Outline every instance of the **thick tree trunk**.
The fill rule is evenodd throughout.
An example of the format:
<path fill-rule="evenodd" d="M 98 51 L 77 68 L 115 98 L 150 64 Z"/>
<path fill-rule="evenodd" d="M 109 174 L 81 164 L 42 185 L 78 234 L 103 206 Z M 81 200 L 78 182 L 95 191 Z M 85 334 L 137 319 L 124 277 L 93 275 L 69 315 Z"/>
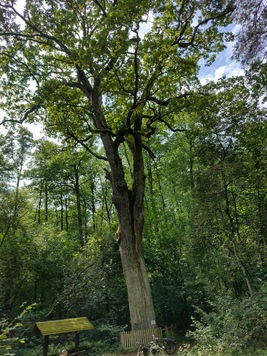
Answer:
<path fill-rule="evenodd" d="M 122 175 L 121 180 L 117 180 L 117 184 L 114 185 L 113 194 L 113 201 L 116 207 L 118 215 L 119 225 L 116 237 L 119 247 L 123 272 L 127 287 L 130 316 L 132 330 L 141 329 L 146 329 L 155 327 L 155 317 L 154 306 L 150 288 L 150 285 L 143 255 L 142 248 L 143 218 L 143 195 L 144 179 L 140 180 L 139 185 L 137 190 L 129 191 Z"/>
<path fill-rule="evenodd" d="M 120 253 L 122 265 L 128 293 L 129 308 L 131 321 L 131 326 L 132 330 L 141 329 L 147 329 L 155 327 L 155 314 L 147 271 L 142 253 L 136 249 L 132 242 L 131 232 L 128 232 L 129 237 L 124 236 L 120 245 Z"/>
<path fill-rule="evenodd" d="M 119 133 L 115 140 L 110 134 L 108 130 L 104 130 L 108 127 L 101 109 L 101 96 L 98 91 L 99 82 L 96 80 L 94 89 L 92 93 L 92 107 L 94 112 L 95 124 L 97 129 L 101 131 L 101 138 L 110 168 L 109 178 L 111 183 L 113 195 L 112 199 L 116 209 L 118 218 L 118 229 L 116 236 L 119 246 L 122 266 L 127 288 L 131 323 L 132 329 L 141 329 L 151 328 L 155 326 L 155 314 L 148 276 L 141 247 L 144 221 L 144 197 L 145 181 L 141 130 L 142 116 L 135 116 L 134 123 L 134 134 L 130 136 L 131 141 L 129 146 L 132 156 L 132 180 L 131 184 L 126 181 L 124 167 L 119 152 L 119 146 L 125 141 L 127 141 L 127 134 Z"/>
<path fill-rule="evenodd" d="M 119 225 L 117 233 L 117 240 L 119 244 L 120 253 L 123 271 L 127 287 L 132 330 L 151 328 L 155 326 L 155 315 L 153 301 L 150 288 L 150 285 L 142 251 L 142 239 L 144 219 L 144 192 L 145 182 L 143 160 L 141 138 L 137 135 L 135 138 L 135 148 L 133 154 L 133 176 L 132 189 L 128 189 L 124 176 L 121 161 L 118 156 L 115 155 L 116 164 L 112 173 L 113 199 L 118 215 Z"/>

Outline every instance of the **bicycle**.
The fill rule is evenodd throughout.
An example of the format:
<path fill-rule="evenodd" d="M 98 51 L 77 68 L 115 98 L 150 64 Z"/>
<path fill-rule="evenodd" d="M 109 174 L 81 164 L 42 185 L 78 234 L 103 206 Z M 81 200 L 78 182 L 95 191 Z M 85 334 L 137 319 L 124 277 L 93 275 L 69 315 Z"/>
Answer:
<path fill-rule="evenodd" d="M 175 343 L 172 339 L 167 338 L 163 338 L 162 342 L 160 343 L 158 338 L 155 338 L 153 334 L 153 340 L 146 345 L 147 344 L 140 344 L 138 350 L 137 356 L 142 356 L 163 355 L 164 353 L 165 352 L 170 355 L 174 354 L 177 349 L 177 347 Z"/>

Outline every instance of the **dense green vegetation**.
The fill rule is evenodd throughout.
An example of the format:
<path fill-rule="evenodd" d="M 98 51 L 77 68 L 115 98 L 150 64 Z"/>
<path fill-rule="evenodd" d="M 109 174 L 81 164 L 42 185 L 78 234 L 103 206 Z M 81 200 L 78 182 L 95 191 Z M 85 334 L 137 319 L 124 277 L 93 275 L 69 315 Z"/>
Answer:
<path fill-rule="evenodd" d="M 172 325 L 178 341 L 194 347 L 181 346 L 180 353 L 201 355 L 264 354 L 267 340 L 267 178 L 266 63 L 259 60 L 264 48 L 258 40 L 253 61 L 251 47 L 242 50 L 246 36 L 244 29 L 237 45 L 243 63 L 247 65 L 245 75 L 201 84 L 198 78 L 199 60 L 205 59 L 208 66 L 223 47 L 225 38 L 221 28 L 239 20 L 247 26 L 248 18 L 243 19 L 247 1 L 240 1 L 238 12 L 231 2 L 167 1 L 164 8 L 159 1 L 141 1 L 136 7 L 132 1 L 117 2 L 83 1 L 51 1 L 27 1 L 27 11 L 19 17 L 25 22 L 21 28 L 15 20 L 16 10 L 10 1 L 0 3 L 1 39 L 5 42 L 1 51 L 1 108 L 6 111 L 2 123 L 8 131 L 0 136 L 0 354 L 41 355 L 42 339 L 32 333 L 35 321 L 85 316 L 94 324 L 95 330 L 84 334 L 83 345 L 90 348 L 90 354 L 101 354 L 118 346 L 118 332 L 144 326 L 155 315 L 158 326 Z M 32 133 L 20 124 L 35 121 L 44 123 L 44 137 L 34 140 Z M 53 338 L 50 353 L 56 356 L 61 345 L 72 347 L 72 335 Z M 155 12 L 151 31 L 140 37 L 139 26 L 150 23 L 143 16 L 149 12 Z M 141 273 L 138 282 L 132 279 L 135 272 Z M 250 60 L 244 61 L 245 50 L 250 52 Z M 203 16 L 196 25 L 196 13 Z M 143 315 L 143 302 L 149 311 Z M 130 6 L 132 16 L 127 17 Z"/>

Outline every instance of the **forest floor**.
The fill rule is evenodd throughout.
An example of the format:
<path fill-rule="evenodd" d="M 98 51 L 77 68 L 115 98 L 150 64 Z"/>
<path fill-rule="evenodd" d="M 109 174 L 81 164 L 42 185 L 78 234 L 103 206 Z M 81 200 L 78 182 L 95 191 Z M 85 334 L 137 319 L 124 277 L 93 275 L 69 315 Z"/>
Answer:
<path fill-rule="evenodd" d="M 194 345 L 194 343 L 176 343 L 177 348 L 176 351 L 177 352 L 184 350 L 187 350 L 193 347 Z M 105 353 L 101 355 L 103 356 L 135 356 L 137 355 L 137 351 L 133 352 L 132 350 L 132 352 L 118 353 Z"/>
<path fill-rule="evenodd" d="M 129 352 L 122 354 L 115 354 L 105 353 L 101 356 L 136 356 L 137 352 L 137 351 L 135 352 Z"/>
<path fill-rule="evenodd" d="M 112 354 L 106 353 L 101 356 L 136 356 L 137 354 L 137 352 L 129 352 L 131 353 L 117 354 Z"/>

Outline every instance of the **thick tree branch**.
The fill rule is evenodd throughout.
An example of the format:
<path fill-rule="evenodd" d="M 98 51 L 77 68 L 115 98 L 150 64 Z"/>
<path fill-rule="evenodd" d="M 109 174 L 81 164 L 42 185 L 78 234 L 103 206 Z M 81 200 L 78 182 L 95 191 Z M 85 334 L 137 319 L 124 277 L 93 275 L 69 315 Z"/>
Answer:
<path fill-rule="evenodd" d="M 216 16 L 212 16 L 205 19 L 199 22 L 194 28 L 190 41 L 186 42 L 180 42 L 188 24 L 186 21 L 185 24 L 180 34 L 175 40 L 172 44 L 172 46 L 177 44 L 179 48 L 187 48 L 190 46 L 194 46 L 195 39 L 197 34 L 200 27 L 207 24 L 211 21 L 213 20 L 217 20 L 226 16 L 234 11 L 234 7 L 230 9 L 226 10 Z"/>
<path fill-rule="evenodd" d="M 148 153 L 150 157 L 154 160 L 156 157 L 152 150 L 146 145 L 143 143 L 142 145 L 143 149 L 145 149 Z"/>
<path fill-rule="evenodd" d="M 136 105 L 137 100 L 137 96 L 139 88 L 139 73 L 138 56 L 139 44 L 140 40 L 139 33 L 139 28 L 138 28 L 134 30 L 134 32 L 136 35 L 135 42 L 136 44 L 134 54 L 134 73 L 135 77 L 134 86 L 134 103 L 132 104 Z"/>
<path fill-rule="evenodd" d="M 125 88 L 121 81 L 119 76 L 117 72 L 117 69 L 115 72 L 115 75 L 118 81 L 120 88 L 126 93 L 131 94 L 129 95 L 134 95 L 133 91 L 130 90 Z"/>
<path fill-rule="evenodd" d="M 76 66 L 78 79 L 83 85 L 83 86 L 88 94 L 89 94 L 90 100 L 91 102 L 91 98 L 93 89 L 84 71 L 77 65 Z"/>
<path fill-rule="evenodd" d="M 65 53 L 69 55 L 71 54 L 71 52 L 68 47 L 64 44 L 57 38 L 51 35 L 47 34 L 42 31 L 29 20 L 15 9 L 13 5 L 8 5 L 1 3 L 0 2 L 0 6 L 4 8 L 8 8 L 12 10 L 21 20 L 25 22 L 25 24 L 29 26 L 32 30 L 36 32 L 35 34 L 28 34 L 17 32 L 19 33 L 13 32 L 0 32 L 0 35 L 11 36 L 15 36 L 31 38 L 40 37 L 44 38 L 58 44 L 61 50 L 65 52 Z"/>
<path fill-rule="evenodd" d="M 147 99 L 149 101 L 155 102 L 155 103 L 160 105 L 163 106 L 168 106 L 169 102 L 172 100 L 177 100 L 185 98 L 193 94 L 192 92 L 188 92 L 190 93 L 185 93 L 180 95 L 176 97 L 172 97 L 165 100 L 162 100 L 153 96 L 148 96 Z"/>
<path fill-rule="evenodd" d="M 107 161 L 107 158 L 98 154 L 89 147 L 86 143 L 88 141 L 94 136 L 91 135 L 89 136 L 85 139 L 80 139 L 71 131 L 67 129 L 67 133 L 69 137 L 67 138 L 71 138 L 82 146 L 91 154 L 98 159 L 104 160 Z"/>
<path fill-rule="evenodd" d="M 25 67 L 28 72 L 30 75 L 35 81 L 37 86 L 39 87 L 39 82 L 38 80 L 32 71 L 29 67 L 27 63 L 24 62 L 17 59 L 16 57 L 12 56 L 5 52 L 1 52 L 3 53 L 0 53 L 0 56 L 5 56 L 15 61 L 15 62 L 20 64 Z"/>
<path fill-rule="evenodd" d="M 158 122 L 159 121 L 163 123 L 173 132 L 184 132 L 187 130 L 183 129 L 174 129 L 168 122 L 161 118 L 158 118 Z"/>
<path fill-rule="evenodd" d="M 32 107 L 25 112 L 21 120 L 7 119 L 3 120 L 0 124 L 0 125 L 4 124 L 8 122 L 17 123 L 21 124 L 26 121 L 29 115 L 34 112 L 41 108 L 41 102 L 37 104 L 32 106 Z"/>
<path fill-rule="evenodd" d="M 98 0 L 93 0 L 93 1 L 99 8 L 105 17 L 107 17 L 107 14 L 105 9 Z"/>
<path fill-rule="evenodd" d="M 7 228 L 0 241 L 0 248 L 1 248 L 5 240 L 8 235 L 8 233 L 11 227 L 11 225 L 10 225 L 8 226 L 7 227 Z"/>

